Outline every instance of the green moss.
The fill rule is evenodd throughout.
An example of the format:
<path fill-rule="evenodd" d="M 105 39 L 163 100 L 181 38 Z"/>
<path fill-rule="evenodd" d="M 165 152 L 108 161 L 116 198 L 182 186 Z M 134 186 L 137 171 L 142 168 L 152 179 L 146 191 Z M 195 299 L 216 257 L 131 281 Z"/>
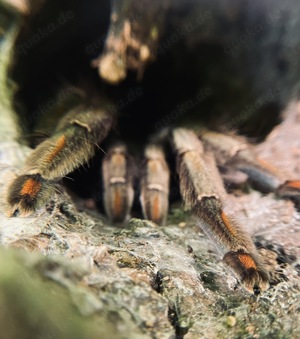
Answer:
<path fill-rule="evenodd" d="M 16 116 L 13 109 L 12 103 L 13 99 L 14 85 L 9 79 L 8 75 L 10 66 L 13 59 L 13 49 L 15 40 L 20 27 L 20 16 L 4 2 L 0 0 L 0 94 L 1 92 L 0 101 L 1 120 L 0 129 L 2 141 L 11 140 L 17 137 L 16 121 Z"/>
<path fill-rule="evenodd" d="M 187 222 L 185 221 L 189 218 L 190 212 L 183 210 L 185 209 L 181 206 L 182 207 L 175 207 L 171 208 L 170 213 L 169 211 L 168 217 L 167 224 L 178 224 L 182 222 Z"/>
<path fill-rule="evenodd" d="M 108 336 L 115 338 L 121 338 L 121 336 L 105 316 L 99 315 L 92 317 L 84 317 L 80 315 L 73 304 L 68 290 L 51 281 L 45 280 L 31 267 L 34 256 L 10 250 L 0 250 L 0 257 L 1 266 L 0 271 L 0 318 L 1 338 L 5 339 L 24 338 L 63 338 L 67 339 L 86 338 L 104 338 Z"/>

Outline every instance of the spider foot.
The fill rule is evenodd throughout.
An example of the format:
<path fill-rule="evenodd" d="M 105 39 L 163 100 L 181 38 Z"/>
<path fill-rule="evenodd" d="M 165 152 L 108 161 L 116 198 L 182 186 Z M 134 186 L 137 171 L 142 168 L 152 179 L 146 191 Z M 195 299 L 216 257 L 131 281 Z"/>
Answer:
<path fill-rule="evenodd" d="M 8 202 L 10 206 L 8 213 L 9 217 L 14 217 L 18 216 L 25 217 L 31 214 L 36 210 L 41 207 L 47 202 L 51 195 L 54 191 L 54 185 L 50 182 L 44 179 L 38 174 L 33 174 L 31 175 L 22 175 L 17 178 L 13 182 L 9 188 L 8 195 Z"/>
<path fill-rule="evenodd" d="M 231 251 L 226 253 L 223 259 L 226 264 L 236 273 L 245 288 L 251 293 L 258 294 L 262 291 L 267 290 L 269 286 L 269 274 L 264 270 L 262 266 L 254 255 L 247 253 L 243 250 L 236 251 Z"/>
<path fill-rule="evenodd" d="M 298 180 L 289 180 L 291 181 L 287 181 L 279 187 L 276 191 L 276 192 L 279 197 L 286 198 L 292 200 L 294 203 L 296 208 L 300 211 L 300 181 Z"/>

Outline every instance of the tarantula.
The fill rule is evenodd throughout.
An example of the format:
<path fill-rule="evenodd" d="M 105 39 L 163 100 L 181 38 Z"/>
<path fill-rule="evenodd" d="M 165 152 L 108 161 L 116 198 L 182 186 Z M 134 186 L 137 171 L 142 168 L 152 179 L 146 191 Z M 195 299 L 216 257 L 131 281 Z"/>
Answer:
<path fill-rule="evenodd" d="M 141 206 L 144 217 L 162 225 L 165 221 L 168 213 L 170 183 L 170 172 L 167 158 L 175 157 L 181 195 L 185 205 L 200 219 L 204 229 L 224 252 L 224 260 L 250 292 L 258 292 L 267 288 L 269 283 L 269 275 L 261 261 L 251 238 L 233 217 L 224 212 L 223 206 L 226 194 L 220 173 L 229 181 L 236 184 L 249 180 L 264 192 L 276 191 L 280 195 L 298 199 L 300 189 L 300 181 L 285 181 L 269 166 L 256 158 L 244 139 L 228 134 L 213 132 L 198 125 L 206 115 L 199 117 L 201 109 L 212 110 L 214 118 L 222 105 L 241 94 L 242 98 L 227 108 L 235 113 L 253 100 L 260 100 L 255 109 L 260 114 L 272 114 L 279 109 L 282 98 L 272 92 L 271 99 L 266 99 L 266 93 L 272 89 L 291 82 L 290 75 L 277 66 L 270 77 L 261 81 L 260 77 L 249 72 L 266 67 L 270 51 L 278 45 L 281 51 L 285 50 L 280 34 L 274 33 L 266 21 L 271 12 L 267 5 L 258 5 L 255 10 L 245 1 L 233 8 L 225 1 L 228 11 L 218 8 L 214 2 L 210 5 L 203 3 L 203 10 L 222 18 L 227 24 L 216 21 L 214 26 L 204 20 L 202 29 L 208 29 L 204 35 L 195 28 L 194 37 L 199 40 L 191 50 L 174 44 L 168 52 L 166 46 L 167 59 L 162 55 L 151 65 L 141 66 L 139 77 L 145 72 L 141 85 L 146 93 L 135 109 L 129 105 L 120 109 L 123 114 L 133 109 L 132 117 L 137 118 L 137 111 L 144 107 L 148 114 L 137 121 L 146 128 L 145 134 L 153 135 L 145 146 L 143 167 L 136 171 L 125 142 L 108 143 L 102 163 L 104 210 L 112 222 L 124 222 L 129 216 L 134 199 L 135 178 L 138 173 Z M 50 138 L 41 142 L 29 156 L 21 174 L 11 183 L 8 192 L 9 216 L 27 216 L 46 204 L 54 192 L 56 182 L 91 159 L 107 137 L 116 133 L 115 121 L 119 118 L 124 138 L 131 138 L 130 132 L 140 137 L 135 143 L 144 142 L 143 129 L 138 125 L 126 124 L 122 128 L 122 116 L 113 103 L 124 89 L 136 85 L 136 79 L 129 73 L 127 81 L 117 87 L 106 85 L 89 66 L 90 59 L 97 55 L 82 55 L 83 46 L 92 46 L 86 38 L 92 32 L 85 26 L 84 38 L 77 42 L 70 53 L 66 52 L 78 37 L 74 30 L 80 23 L 84 26 L 85 20 L 80 2 L 63 1 L 54 15 L 63 13 L 67 7 L 75 12 L 76 22 L 59 34 L 55 33 L 45 42 L 26 48 L 30 35 L 20 34 L 16 49 L 19 53 L 15 74 L 26 65 L 29 70 L 22 84 L 19 96 L 31 112 L 41 103 L 34 95 L 50 93 L 57 84 L 57 79 L 52 76 L 53 72 L 75 83 L 73 71 L 77 70 L 80 75 L 78 83 L 82 83 L 82 73 L 89 82 L 80 88 L 86 93 L 80 104 L 73 104 L 58 121 L 56 128 Z M 167 112 L 177 95 L 179 102 L 188 97 L 192 88 L 204 88 L 205 83 L 214 95 L 207 95 L 205 106 L 194 107 L 159 132 L 157 126 L 169 116 Z M 135 37 L 131 21 L 126 19 L 121 26 L 117 15 L 113 10 L 110 32 L 116 38 L 115 21 L 121 34 Z M 27 23 L 34 33 L 44 19 L 47 27 L 47 8 L 51 1 L 45 3 Z M 254 43 L 264 45 L 269 33 L 275 36 L 268 47 L 249 56 Z M 106 57 L 98 61 L 99 73 L 103 78 L 107 73 L 107 53 Z M 166 30 L 156 51 L 162 51 L 164 39 L 174 33 L 174 28 L 171 24 Z M 242 35 L 249 24 L 256 29 L 242 46 Z M 123 52 L 132 57 L 135 45 L 132 41 Z M 238 62 L 232 63 L 228 55 L 230 50 L 237 54 Z M 233 81 L 233 86 L 229 84 L 227 91 L 223 77 L 228 75 Z M 286 17 L 281 17 L 282 22 L 276 22 L 276 29 L 286 24 Z M 141 60 L 145 60 L 145 45 L 140 45 Z M 143 9 L 140 15 L 148 20 L 150 15 Z M 91 8 L 106 7 L 94 1 Z M 185 122 L 193 125 L 196 117 L 198 123 L 193 127 L 185 127 Z M 183 80 L 189 80 L 188 90 L 184 89 Z M 240 89 L 239 85 L 249 87 L 246 94 Z M 205 81 L 199 81 L 201 73 L 205 75 Z M 41 76 L 43 80 L 43 89 L 39 89 Z M 78 60 L 70 57 L 79 52 Z M 189 9 L 199 6 L 191 2 Z M 159 102 L 160 108 L 153 105 L 153 101 Z M 215 30 L 225 33 L 221 38 Z M 157 86 L 161 79 L 164 88 Z M 182 67 L 182 62 L 193 66 Z M 45 66 L 51 60 L 50 70 Z M 95 16 L 89 9 L 90 14 L 95 22 Z M 115 48 L 107 43 L 105 48 Z M 235 82 L 238 78 L 240 82 L 236 88 Z M 211 121 L 206 120 L 207 126 L 211 126 Z M 236 38 L 239 46 L 233 44 Z M 260 65 L 255 63 L 260 57 Z M 236 31 L 231 37 L 233 27 Z M 173 65 L 167 65 L 172 59 Z M 279 92 L 284 97 L 286 92 Z"/>

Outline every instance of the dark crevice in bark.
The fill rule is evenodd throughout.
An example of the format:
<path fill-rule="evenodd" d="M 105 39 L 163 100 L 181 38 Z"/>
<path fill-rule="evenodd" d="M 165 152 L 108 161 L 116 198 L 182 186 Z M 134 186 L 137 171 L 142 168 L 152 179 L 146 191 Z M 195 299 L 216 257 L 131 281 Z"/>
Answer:
<path fill-rule="evenodd" d="M 181 314 L 179 306 L 175 304 L 173 307 L 169 306 L 168 317 L 171 323 L 175 330 L 175 339 L 183 339 L 186 334 L 188 333 L 190 326 L 190 324 L 186 321 L 186 317 Z"/>
<path fill-rule="evenodd" d="M 183 339 L 186 334 L 188 333 L 190 326 L 190 324 L 186 315 L 182 314 L 180 307 L 180 302 L 178 296 L 175 301 L 175 302 L 170 301 L 169 299 L 168 318 L 175 331 L 175 339 Z M 158 271 L 151 285 L 154 290 L 158 293 L 162 295 L 164 295 L 164 275 L 159 271 Z"/>

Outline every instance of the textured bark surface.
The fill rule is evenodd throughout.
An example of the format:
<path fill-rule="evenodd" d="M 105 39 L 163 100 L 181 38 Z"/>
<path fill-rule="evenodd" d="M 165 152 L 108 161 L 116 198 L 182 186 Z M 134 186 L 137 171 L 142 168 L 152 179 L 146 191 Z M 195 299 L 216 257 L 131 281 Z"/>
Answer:
<path fill-rule="evenodd" d="M 300 216 L 290 201 L 278 200 L 273 194 L 265 195 L 252 190 L 247 194 L 228 196 L 226 209 L 242 222 L 256 240 L 266 262 L 274 272 L 271 289 L 256 297 L 247 294 L 224 265 L 216 249 L 201 231 L 200 223 L 183 210 L 182 206 L 172 206 L 166 226 L 160 227 L 148 221 L 133 219 L 123 228 L 117 228 L 96 211 L 87 209 L 84 201 L 77 198 L 72 198 L 60 187 L 61 194 L 56 194 L 47 206 L 28 218 L 9 218 L 5 216 L 6 204 L 5 200 L 7 185 L 19 171 L 24 157 L 30 150 L 20 146 L 14 141 L 14 113 L 10 104 L 11 89 L 4 80 L 8 64 L 1 63 L 2 84 L 0 126 L 10 126 L 10 132 L 0 127 L 0 239 L 2 248 L 0 252 L 0 304 L 4 306 L 0 312 L 0 327 L 8 330 L 1 332 L 0 338 L 107 338 L 300 338 L 299 316 L 300 288 Z M 284 119 L 263 143 L 254 147 L 258 155 L 280 168 L 288 179 L 299 178 L 300 161 L 299 127 L 300 123 L 300 103 L 292 103 L 283 115 Z"/>

